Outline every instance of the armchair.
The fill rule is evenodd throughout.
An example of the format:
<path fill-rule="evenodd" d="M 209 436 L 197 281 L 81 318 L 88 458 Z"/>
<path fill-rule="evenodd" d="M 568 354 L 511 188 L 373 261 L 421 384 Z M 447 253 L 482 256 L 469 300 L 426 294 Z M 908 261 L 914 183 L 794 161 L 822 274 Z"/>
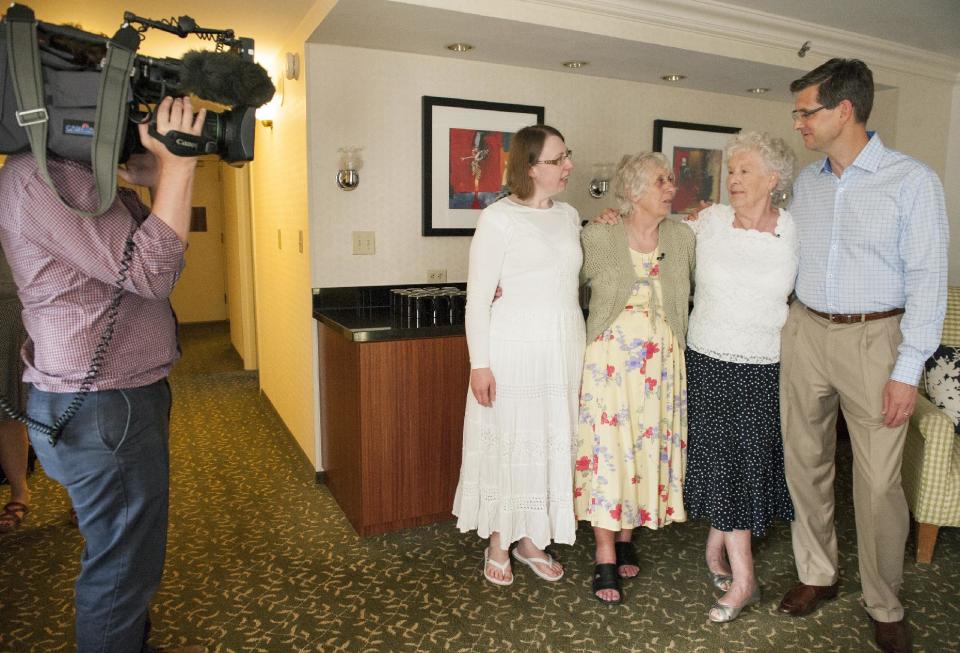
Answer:
<path fill-rule="evenodd" d="M 911 417 L 904 448 L 902 471 L 902 483 L 910 510 L 917 524 L 917 563 L 931 563 L 938 531 L 941 526 L 960 527 L 960 437 L 956 434 L 953 422 L 921 393 L 914 413 Z M 948 303 L 941 341 L 944 345 L 960 347 L 960 287 L 950 287 L 948 291 Z"/>

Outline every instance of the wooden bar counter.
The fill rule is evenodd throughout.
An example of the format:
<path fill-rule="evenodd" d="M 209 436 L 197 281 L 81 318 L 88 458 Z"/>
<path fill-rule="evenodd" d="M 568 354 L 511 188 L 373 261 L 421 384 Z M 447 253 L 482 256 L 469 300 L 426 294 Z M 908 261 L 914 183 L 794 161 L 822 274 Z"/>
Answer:
<path fill-rule="evenodd" d="M 318 319 L 322 458 L 326 485 L 359 535 L 366 536 L 449 519 L 460 470 L 464 410 L 469 378 L 469 359 L 462 325 L 414 330 L 389 328 L 389 309 L 315 310 L 313 315 Z"/>

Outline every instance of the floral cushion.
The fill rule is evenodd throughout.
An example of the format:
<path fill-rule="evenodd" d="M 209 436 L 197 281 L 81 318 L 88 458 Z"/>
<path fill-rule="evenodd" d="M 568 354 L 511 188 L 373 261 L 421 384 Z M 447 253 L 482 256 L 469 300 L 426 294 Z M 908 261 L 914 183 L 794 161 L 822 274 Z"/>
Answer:
<path fill-rule="evenodd" d="M 925 364 L 925 383 L 927 395 L 933 403 L 946 413 L 949 418 L 953 421 L 957 434 L 960 435 L 960 347 L 940 346 L 934 354 Z"/>

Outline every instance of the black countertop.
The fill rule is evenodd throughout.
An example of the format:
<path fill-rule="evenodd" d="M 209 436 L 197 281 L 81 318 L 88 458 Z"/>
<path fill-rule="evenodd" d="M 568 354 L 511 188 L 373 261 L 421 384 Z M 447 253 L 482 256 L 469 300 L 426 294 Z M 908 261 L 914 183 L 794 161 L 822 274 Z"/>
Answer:
<path fill-rule="evenodd" d="M 315 289 L 313 297 L 313 317 L 341 334 L 350 341 L 366 342 L 453 336 L 461 336 L 465 334 L 464 324 L 436 326 L 431 325 L 415 328 L 398 325 L 389 305 L 391 288 L 410 288 L 423 286 L 402 285 Z M 452 283 L 444 285 L 466 288 L 464 283 Z"/>
<path fill-rule="evenodd" d="M 465 335 L 464 324 L 412 328 L 395 326 L 391 309 L 387 307 L 373 307 L 371 308 L 334 309 L 313 309 L 313 317 L 340 333 L 349 340 L 363 342 L 452 336 Z"/>

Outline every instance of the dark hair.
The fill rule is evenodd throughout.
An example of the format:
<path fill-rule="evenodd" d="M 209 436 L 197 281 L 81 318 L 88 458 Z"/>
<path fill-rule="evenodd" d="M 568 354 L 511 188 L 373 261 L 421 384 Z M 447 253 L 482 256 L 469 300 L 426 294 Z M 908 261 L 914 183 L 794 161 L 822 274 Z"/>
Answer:
<path fill-rule="evenodd" d="M 562 134 L 556 129 L 547 125 L 532 125 L 521 129 L 511 138 L 506 172 L 507 185 L 512 193 L 519 199 L 528 199 L 533 193 L 533 182 L 529 175 L 529 168 L 536 163 L 540 156 L 546 139 L 551 135 L 559 137 L 561 140 L 565 140 Z"/>
<path fill-rule="evenodd" d="M 796 93 L 814 85 L 819 85 L 817 99 L 820 104 L 830 110 L 846 99 L 853 105 L 855 118 L 858 123 L 865 124 L 871 113 L 874 96 L 874 87 L 872 73 L 865 63 L 856 59 L 833 58 L 791 83 L 790 92 Z"/>

